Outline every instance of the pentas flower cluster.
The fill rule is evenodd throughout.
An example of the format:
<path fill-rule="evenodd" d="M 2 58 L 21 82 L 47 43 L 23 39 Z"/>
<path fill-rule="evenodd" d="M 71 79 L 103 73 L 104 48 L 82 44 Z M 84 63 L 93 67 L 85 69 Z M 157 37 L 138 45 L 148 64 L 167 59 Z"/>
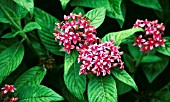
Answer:
<path fill-rule="evenodd" d="M 1 89 L 2 91 L 0 95 L 0 99 L 4 97 L 3 96 L 9 92 L 13 92 L 12 93 L 17 89 L 12 85 L 7 85 L 7 84 L 2 88 Z M 4 98 L 3 101 L 4 102 L 17 102 L 18 100 L 18 98 L 16 97 L 9 98 L 8 96 Z"/>
<path fill-rule="evenodd" d="M 153 50 L 155 46 L 156 47 L 157 47 L 161 45 L 161 46 L 165 47 L 165 43 L 164 45 L 165 39 L 162 38 L 162 34 L 164 34 L 165 26 L 161 23 L 162 24 L 158 24 L 158 20 L 152 21 L 148 21 L 147 19 L 145 20 L 137 20 L 133 27 L 134 28 L 135 28 L 139 27 L 144 29 L 145 31 L 145 33 L 137 36 L 135 39 L 134 46 L 137 45 L 139 46 L 141 51 L 145 51 L 145 53 L 148 53 L 149 50 Z"/>
<path fill-rule="evenodd" d="M 114 44 L 112 40 L 109 42 L 101 43 L 99 38 L 96 37 L 97 31 L 96 33 L 96 29 L 92 26 L 90 25 L 90 21 L 88 18 L 84 17 L 82 17 L 81 13 L 78 15 L 70 13 L 68 16 L 64 15 L 64 21 L 60 22 L 61 23 L 56 23 L 55 34 L 54 32 L 55 40 L 59 40 L 59 44 L 64 46 L 64 50 L 66 50 L 68 54 L 70 54 L 70 50 L 75 49 L 79 52 L 78 61 L 79 62 L 83 63 L 82 64 L 80 67 L 79 75 L 80 74 L 96 74 L 98 77 L 102 72 L 104 77 L 107 74 L 111 74 L 110 69 L 114 67 L 120 67 L 120 69 L 124 69 L 124 65 L 121 59 L 121 54 L 122 56 L 123 52 L 119 52 L 119 48 L 118 46 L 114 46 Z"/>
<path fill-rule="evenodd" d="M 98 43 L 89 46 L 85 46 L 78 50 L 80 54 L 79 54 L 78 58 L 78 62 L 82 61 L 82 65 L 79 67 L 81 68 L 79 74 L 90 74 L 92 73 L 97 75 L 98 77 L 102 72 L 104 77 L 107 74 L 111 74 L 110 69 L 115 67 L 117 66 L 121 68 L 119 69 L 123 69 L 124 67 L 124 65 L 121 59 L 121 54 L 122 56 L 123 52 L 119 52 L 119 48 L 118 46 L 114 46 L 114 44 L 111 40 L 111 42 L 107 42 L 99 44 L 96 44 Z"/>
<path fill-rule="evenodd" d="M 81 12 L 79 15 L 70 13 L 70 15 L 66 16 L 65 14 L 64 17 L 64 21 L 60 22 L 61 23 L 56 23 L 56 25 L 55 32 L 56 30 L 55 34 L 54 32 L 55 40 L 59 40 L 59 44 L 64 46 L 64 50 L 68 52 L 68 54 L 70 54 L 70 50 L 72 49 L 79 48 L 84 44 L 89 45 L 91 45 L 96 42 L 96 29 L 92 26 L 90 24 L 90 20 L 86 19 L 88 18 L 82 17 Z"/>

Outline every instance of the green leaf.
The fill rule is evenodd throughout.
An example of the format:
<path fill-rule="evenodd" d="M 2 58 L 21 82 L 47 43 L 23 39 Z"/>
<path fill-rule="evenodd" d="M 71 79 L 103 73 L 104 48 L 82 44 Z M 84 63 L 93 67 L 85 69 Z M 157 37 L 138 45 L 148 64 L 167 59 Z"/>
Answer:
<path fill-rule="evenodd" d="M 0 0 L 0 15 L 1 13 L 0 18 L 0 22 L 5 23 L 11 23 L 9 19 L 8 19 L 6 15 L 8 15 L 14 19 L 18 18 L 17 17 L 17 16 L 12 9 L 13 6 L 15 6 L 13 5 L 9 5 L 10 6 L 12 6 L 11 8 L 9 7 L 8 8 L 8 5 L 4 4 L 3 2 L 2 4 Z M 15 8 L 13 8 L 13 9 L 14 9 Z M 3 11 L 3 9 L 4 9 L 4 10 Z"/>
<path fill-rule="evenodd" d="M 133 28 L 131 29 L 125 30 L 117 32 L 112 32 L 107 34 L 102 38 L 102 42 L 109 42 L 111 37 L 112 39 L 113 37 L 113 41 L 115 42 L 115 45 L 120 45 L 120 44 L 123 40 L 124 39 L 130 36 L 131 35 L 132 35 L 137 32 L 143 31 L 143 29 L 141 28 Z"/>
<path fill-rule="evenodd" d="M 155 12 L 157 15 L 161 20 L 161 22 L 162 20 L 165 25 L 169 23 L 170 21 L 170 14 L 169 16 L 170 12 L 170 1 L 168 0 L 159 0 L 162 10 L 163 11 L 159 11 L 155 10 Z"/>
<path fill-rule="evenodd" d="M 26 16 L 26 15 L 28 12 L 28 11 L 19 5 L 18 5 L 12 0 L 0 0 L 0 2 L 3 6 L 8 14 L 16 21 L 20 20 L 21 19 Z M 0 11 L 0 18 L 2 18 L 2 17 L 6 19 L 7 20 L 8 20 L 5 15 L 1 15 L 1 9 Z M 10 21 L 6 22 L 6 23 L 10 23 L 8 22 Z"/>
<path fill-rule="evenodd" d="M 147 55 L 155 55 L 157 51 L 156 49 L 152 49 L 154 50 L 150 50 Z"/>
<path fill-rule="evenodd" d="M 135 67 L 138 67 L 139 63 L 140 64 L 143 57 L 145 53 L 139 50 L 141 49 L 137 46 L 133 46 L 133 44 L 131 43 L 128 44 L 128 49 L 130 53 L 136 62 Z"/>
<path fill-rule="evenodd" d="M 5 17 L 4 13 L 0 11 L 0 22 L 5 23 L 9 23 L 8 19 Z"/>
<path fill-rule="evenodd" d="M 170 101 L 170 97 L 168 96 L 170 96 L 170 92 L 169 87 L 170 89 L 170 83 L 169 83 L 162 88 L 156 92 L 152 95 L 153 97 L 151 101 L 152 102 L 169 102 Z"/>
<path fill-rule="evenodd" d="M 163 60 L 157 62 L 151 63 L 142 64 L 142 67 L 143 71 L 149 82 L 150 83 L 151 83 L 155 80 L 153 79 L 157 79 L 156 78 L 167 66 L 169 62 L 169 58 L 165 56 L 161 56 L 159 57 Z"/>
<path fill-rule="evenodd" d="M 159 0 L 131 0 L 132 2 L 138 5 L 149 8 L 160 11 L 162 11 L 162 9 L 160 5 Z"/>
<path fill-rule="evenodd" d="M 2 44 L 0 44 L 0 53 L 8 47 Z"/>
<path fill-rule="evenodd" d="M 158 49 L 157 50 L 158 52 L 168 56 L 170 56 L 170 38 L 166 38 L 165 45 L 165 47 L 160 46 L 156 48 Z"/>
<path fill-rule="evenodd" d="M 44 58 L 48 56 L 47 55 L 46 56 L 47 52 L 40 40 L 37 32 L 29 32 L 28 35 L 31 42 L 34 48 L 37 52 L 40 57 L 40 58 Z"/>
<path fill-rule="evenodd" d="M 67 74 L 69 70 L 72 66 L 74 63 L 75 62 L 77 61 L 78 53 L 76 50 L 72 50 L 70 54 L 66 53 L 65 55 L 64 64 L 64 73 Z"/>
<path fill-rule="evenodd" d="M 112 70 L 112 73 L 114 76 L 115 77 L 120 81 L 132 87 L 137 91 L 138 91 L 138 88 L 136 84 L 132 78 L 125 70 L 119 69 L 116 69 Z"/>
<path fill-rule="evenodd" d="M 38 30 L 38 34 L 42 43 L 45 47 L 48 50 L 52 53 L 56 55 L 58 55 L 62 56 L 64 54 L 59 51 L 62 47 L 60 46 L 58 42 L 56 42 L 53 34 L 54 33 L 55 23 L 60 21 L 58 20 L 54 17 L 40 9 L 36 8 L 35 9 L 35 21 L 41 26 L 41 30 Z"/>
<path fill-rule="evenodd" d="M 83 17 L 85 14 L 85 12 L 83 8 L 81 7 L 75 7 L 75 8 L 72 12 L 72 13 L 79 14 L 81 11 Z"/>
<path fill-rule="evenodd" d="M 86 13 L 88 14 L 84 15 L 89 18 L 91 22 L 91 25 L 95 27 L 96 28 L 98 28 L 103 22 L 105 18 L 106 13 L 106 9 L 103 7 L 101 8 L 99 8 L 93 9 Z"/>
<path fill-rule="evenodd" d="M 18 78 L 14 84 L 14 85 L 17 89 L 17 90 L 25 86 L 34 85 L 40 84 L 46 74 L 46 69 L 42 67 L 38 66 L 36 66 L 30 69 L 24 73 Z"/>
<path fill-rule="evenodd" d="M 115 18 L 118 22 L 121 27 L 122 27 L 122 26 L 124 22 L 124 17 L 122 12 L 121 7 L 122 0 L 102 0 L 98 1 L 94 0 L 90 0 L 90 3 L 89 0 L 72 0 L 71 5 L 72 6 L 81 6 L 85 7 L 98 8 L 102 7 L 106 8 L 107 12 L 107 16 L 112 17 L 110 18 Z"/>
<path fill-rule="evenodd" d="M 124 19 L 126 16 L 126 2 L 123 0 L 121 4 L 121 9 L 123 17 Z M 123 26 L 123 25 L 124 24 L 120 25 Z M 123 23 L 124 23 L 124 22 L 123 21 Z"/>
<path fill-rule="evenodd" d="M 38 23 L 34 22 L 29 22 L 23 29 L 24 32 L 28 32 L 33 30 L 36 29 L 41 29 L 41 27 Z"/>
<path fill-rule="evenodd" d="M 58 19 L 49 14 L 42 10 L 38 8 L 35 8 L 34 15 L 35 13 L 35 20 L 42 28 L 43 29 L 47 29 L 50 34 L 51 32 L 51 36 L 54 31 L 54 29 L 56 25 L 55 24 L 56 22 L 60 22 Z"/>
<path fill-rule="evenodd" d="M 170 91 L 168 89 L 167 91 L 163 91 L 157 92 L 157 93 L 153 95 L 153 97 L 150 102 L 169 102 L 170 100 L 170 96 L 169 98 L 170 94 Z"/>
<path fill-rule="evenodd" d="M 74 51 L 71 51 L 71 54 L 67 54 L 66 52 L 65 56 L 64 69 L 64 81 L 69 91 L 76 97 L 80 100 L 83 101 L 84 99 L 83 93 L 85 92 L 86 88 L 86 76 L 84 75 L 79 75 L 80 65 L 81 64 L 77 63 L 77 58 L 78 54 L 76 50 L 72 50 Z"/>
<path fill-rule="evenodd" d="M 12 0 L 15 2 L 19 5 L 28 10 L 29 12 L 34 9 L 34 0 Z"/>
<path fill-rule="evenodd" d="M 26 71 L 28 70 L 26 63 L 24 61 L 17 67 L 17 69 L 15 70 L 8 76 L 6 78 L 1 84 L 2 85 L 9 83 L 8 84 L 10 83 L 14 85 L 15 81 L 21 76 L 19 75 L 21 75 Z M 15 87 L 16 86 L 14 86 L 14 87 Z M 17 88 L 17 90 L 18 90 L 18 89 Z"/>
<path fill-rule="evenodd" d="M 16 33 L 11 32 L 6 34 L 1 37 L 2 38 L 14 38 L 18 35 L 24 32 L 20 31 L 17 31 Z"/>
<path fill-rule="evenodd" d="M 118 95 L 121 95 L 126 93 L 132 90 L 132 87 L 120 81 L 116 78 L 113 79 L 116 81 L 116 86 Z"/>
<path fill-rule="evenodd" d="M 65 99 L 66 100 L 70 102 L 80 102 L 80 100 L 79 100 L 72 94 L 70 92 L 65 85 L 62 85 L 62 90 L 61 88 L 62 94 Z"/>
<path fill-rule="evenodd" d="M 66 7 L 70 0 L 60 0 L 61 4 L 63 9 L 65 10 Z"/>
<path fill-rule="evenodd" d="M 11 32 L 10 32 L 6 34 L 1 37 L 2 38 L 11 38 L 15 37 L 13 33 Z"/>
<path fill-rule="evenodd" d="M 38 30 L 38 34 L 40 38 L 40 40 L 41 40 L 43 45 L 44 45 L 47 50 L 56 55 L 63 56 L 64 54 L 59 50 L 63 47 L 59 45 L 54 39 L 53 35 L 49 33 L 46 29 L 40 29 L 42 30 Z"/>
<path fill-rule="evenodd" d="M 18 91 L 15 96 L 18 97 L 19 97 L 19 98 L 18 102 L 47 102 L 56 101 L 60 101 L 64 100 L 62 97 L 51 89 L 46 87 L 47 86 L 39 85 L 35 85 L 33 86 L 26 86 L 22 88 L 19 90 Z"/>
<path fill-rule="evenodd" d="M 161 58 L 157 56 L 153 55 L 147 55 L 143 57 L 141 61 L 143 63 L 148 63 L 161 61 Z"/>
<path fill-rule="evenodd" d="M 114 79 L 109 75 L 104 77 L 99 77 L 95 76 L 90 79 L 88 85 L 88 101 L 91 102 L 118 102 L 117 97 L 117 92 L 116 83 Z"/>
<path fill-rule="evenodd" d="M 24 45 L 23 47 L 22 43 L 18 43 L 4 50 L 0 55 L 0 83 L 9 75 L 19 66 L 22 61 L 22 60 L 24 56 Z"/>
<path fill-rule="evenodd" d="M 24 18 L 24 16 L 25 18 L 28 13 L 28 10 L 27 10 L 19 5 L 17 5 L 16 8 L 17 15 L 19 18 L 20 19 Z M 33 14 L 33 10 L 34 10 L 33 8 L 30 12 L 30 14 Z"/>
<path fill-rule="evenodd" d="M 134 74 L 135 69 L 134 62 L 133 58 L 129 55 L 125 53 L 123 55 L 124 62 L 126 66 L 132 74 L 133 72 Z"/>

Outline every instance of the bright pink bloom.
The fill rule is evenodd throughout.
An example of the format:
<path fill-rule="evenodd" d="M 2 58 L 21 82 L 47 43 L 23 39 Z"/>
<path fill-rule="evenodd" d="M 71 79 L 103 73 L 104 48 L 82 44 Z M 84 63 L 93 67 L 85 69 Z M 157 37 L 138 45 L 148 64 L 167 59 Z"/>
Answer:
<path fill-rule="evenodd" d="M 146 41 L 145 39 L 142 39 L 142 35 L 138 36 L 140 37 L 135 38 L 135 42 L 134 42 L 133 46 L 138 45 L 140 47 L 142 47 L 142 43 Z"/>
<path fill-rule="evenodd" d="M 164 42 L 166 41 L 166 40 L 162 38 L 160 38 L 157 42 L 158 44 L 163 46 L 164 48 L 165 46 Z"/>
<path fill-rule="evenodd" d="M 74 34 L 72 36 L 73 45 L 74 44 L 78 43 L 77 42 L 77 41 L 81 41 L 81 38 L 80 38 L 78 33 Z"/>
<path fill-rule="evenodd" d="M 17 89 L 12 85 L 7 85 L 6 83 L 5 87 L 1 88 L 3 90 L 3 94 L 6 94 L 8 91 L 13 92 Z"/>
<path fill-rule="evenodd" d="M 158 24 L 158 20 L 153 21 L 149 21 L 146 19 L 145 21 L 141 20 L 137 20 L 133 27 L 134 28 L 139 27 L 144 29 L 145 31 L 143 35 L 140 35 L 136 37 L 138 38 L 135 38 L 134 46 L 137 45 L 141 48 L 141 51 L 145 51 L 147 54 L 149 50 L 153 50 L 155 46 L 156 47 L 160 45 L 163 45 L 161 46 L 165 47 L 165 43 L 164 45 L 165 39 L 162 38 L 163 32 L 164 34 L 165 26 L 161 23 L 162 24 Z M 142 37 L 143 36 L 143 39 Z"/>
<path fill-rule="evenodd" d="M 161 33 L 159 31 L 155 31 L 153 34 L 153 39 L 158 40 L 161 38 Z"/>
<path fill-rule="evenodd" d="M 87 45 L 91 45 L 95 43 L 96 43 L 96 29 L 92 26 L 90 25 L 90 21 L 85 19 L 80 13 L 79 15 L 70 13 L 70 15 L 66 16 L 65 14 L 64 17 L 64 21 L 63 21 L 60 23 L 56 23 L 56 29 L 55 27 L 56 32 L 54 33 L 55 39 L 55 40 L 59 40 L 59 44 L 64 46 L 64 50 L 66 50 L 69 54 L 70 52 L 70 50 L 76 48 L 78 50 L 81 46 L 82 45 L 86 44 Z"/>
<path fill-rule="evenodd" d="M 106 65 L 103 67 L 103 71 L 101 72 L 103 72 L 103 76 L 107 75 L 105 74 L 110 74 L 111 73 L 110 68 L 112 68 Z"/>
<path fill-rule="evenodd" d="M 145 21 L 141 20 L 138 19 L 134 25 L 133 28 L 140 27 L 144 27 L 146 25 L 142 23 Z"/>
<path fill-rule="evenodd" d="M 72 46 L 70 42 L 66 42 L 68 43 L 64 43 L 64 48 L 62 48 L 68 52 L 68 54 L 70 54 L 70 50 L 75 48 L 75 46 L 73 44 Z"/>
<path fill-rule="evenodd" d="M 120 67 L 120 69 L 122 69 L 124 68 L 124 64 L 121 59 L 121 54 L 122 56 L 123 52 L 119 52 L 119 48 L 121 47 L 116 46 L 115 47 L 113 42 L 106 42 L 104 43 L 98 44 L 94 44 L 87 47 L 88 48 L 83 48 L 83 47 L 78 50 L 79 51 L 78 62 L 80 62 L 83 64 L 80 66 L 80 70 L 79 74 L 88 74 L 92 73 L 97 75 L 98 76 L 102 73 L 104 77 L 106 74 L 110 74 L 110 69 L 116 67 Z"/>
<path fill-rule="evenodd" d="M 150 49 L 151 51 L 156 44 L 155 40 L 151 39 L 153 38 L 148 38 L 148 42 L 147 40 L 146 44 L 150 45 Z"/>
<path fill-rule="evenodd" d="M 141 51 L 145 51 L 146 55 L 150 49 L 150 45 L 148 44 L 143 44 L 142 49 L 141 47 Z"/>
<path fill-rule="evenodd" d="M 92 72 L 98 76 L 99 76 L 102 71 L 102 69 L 100 68 L 94 68 L 93 67 Z M 103 76 L 105 75 L 104 73 Z"/>

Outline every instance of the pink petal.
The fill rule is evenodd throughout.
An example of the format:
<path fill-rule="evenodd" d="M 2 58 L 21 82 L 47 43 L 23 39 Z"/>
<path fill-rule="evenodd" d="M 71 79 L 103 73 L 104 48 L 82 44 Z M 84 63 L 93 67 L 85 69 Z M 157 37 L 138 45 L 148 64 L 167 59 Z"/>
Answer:
<path fill-rule="evenodd" d="M 67 50 L 68 54 L 70 54 L 70 49 Z"/>
<path fill-rule="evenodd" d="M 73 40 L 73 43 L 76 44 L 77 42 L 77 40 Z"/>
<path fill-rule="evenodd" d="M 100 72 L 97 72 L 97 76 L 101 75 L 100 74 Z"/>
<path fill-rule="evenodd" d="M 153 46 L 150 46 L 150 50 L 154 49 L 153 48 Z"/>
<path fill-rule="evenodd" d="M 9 90 L 4 90 L 3 92 L 5 95 L 8 91 Z"/>
<path fill-rule="evenodd" d="M 145 42 L 146 40 L 145 39 L 141 39 L 141 42 Z"/>
<path fill-rule="evenodd" d="M 160 45 L 157 43 L 155 43 L 155 47 L 158 47 Z"/>
<path fill-rule="evenodd" d="M 70 49 L 74 49 L 76 47 L 73 45 L 72 44 Z"/>
<path fill-rule="evenodd" d="M 104 69 L 103 74 L 104 77 L 106 75 L 106 71 Z"/>
<path fill-rule="evenodd" d="M 138 43 L 134 42 L 136 43 L 133 43 L 133 47 L 134 46 Z"/>
<path fill-rule="evenodd" d="M 162 44 L 163 47 L 165 47 L 165 44 Z"/>

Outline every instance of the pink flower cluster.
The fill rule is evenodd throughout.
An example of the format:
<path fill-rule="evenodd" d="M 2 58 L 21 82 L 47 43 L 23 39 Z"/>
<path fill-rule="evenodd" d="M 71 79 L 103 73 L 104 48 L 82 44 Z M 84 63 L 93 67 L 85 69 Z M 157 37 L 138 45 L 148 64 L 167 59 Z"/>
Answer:
<path fill-rule="evenodd" d="M 165 47 L 165 43 L 164 45 L 165 39 L 162 38 L 162 34 L 164 33 L 165 27 L 162 23 L 160 24 L 158 24 L 158 20 L 152 21 L 148 21 L 147 19 L 145 20 L 137 20 L 133 27 L 134 28 L 135 28 L 139 27 L 144 29 L 145 31 L 145 32 L 142 36 L 142 34 L 137 36 L 137 38 L 135 38 L 134 46 L 137 45 L 139 46 L 141 51 L 145 51 L 145 53 L 148 53 L 149 50 L 153 50 L 154 48 L 155 47 L 160 46 L 160 45 L 164 47 Z"/>
<path fill-rule="evenodd" d="M 59 40 L 59 44 L 64 46 L 64 50 L 68 52 L 69 55 L 71 49 L 80 48 L 82 45 L 83 44 L 91 45 L 96 42 L 96 29 L 92 26 L 90 25 L 90 21 L 88 20 L 84 17 L 82 17 L 81 13 L 78 15 L 70 13 L 70 15 L 66 16 L 65 14 L 64 17 L 64 21 L 63 21 L 60 23 L 56 23 L 56 25 L 55 32 L 56 30 L 55 34 L 54 32 L 55 40 Z"/>
<path fill-rule="evenodd" d="M 70 13 L 68 16 L 64 15 L 64 21 L 63 21 L 60 23 L 56 23 L 55 34 L 54 32 L 55 40 L 59 40 L 59 44 L 64 46 L 64 50 L 68 52 L 68 54 L 70 54 L 70 50 L 75 49 L 79 52 L 78 61 L 78 62 L 82 62 L 81 63 L 79 74 L 90 74 L 92 73 L 97 75 L 98 77 L 102 72 L 104 77 L 106 74 L 110 74 L 110 69 L 113 67 L 120 67 L 120 69 L 124 69 L 124 65 L 121 59 L 121 54 L 122 56 L 123 52 L 119 52 L 119 47 L 114 45 L 113 41 L 109 42 L 101 43 L 99 38 L 96 37 L 96 33 L 97 35 L 96 29 L 92 26 L 90 25 L 90 21 L 88 18 L 84 17 L 83 18 L 81 14 L 78 15 Z"/>
<path fill-rule="evenodd" d="M 79 49 L 79 51 L 78 62 L 82 61 L 82 65 L 79 67 L 81 68 L 79 74 L 88 74 L 92 73 L 97 75 L 98 77 L 101 73 L 102 71 L 103 75 L 104 77 L 107 73 L 110 74 L 110 69 L 117 66 L 121 68 L 119 69 L 123 69 L 124 67 L 124 65 L 121 59 L 121 54 L 122 56 L 123 52 L 119 52 L 119 48 L 118 46 L 114 46 L 114 44 L 111 40 L 111 42 L 107 42 L 99 44 L 96 44 L 98 43 Z"/>

